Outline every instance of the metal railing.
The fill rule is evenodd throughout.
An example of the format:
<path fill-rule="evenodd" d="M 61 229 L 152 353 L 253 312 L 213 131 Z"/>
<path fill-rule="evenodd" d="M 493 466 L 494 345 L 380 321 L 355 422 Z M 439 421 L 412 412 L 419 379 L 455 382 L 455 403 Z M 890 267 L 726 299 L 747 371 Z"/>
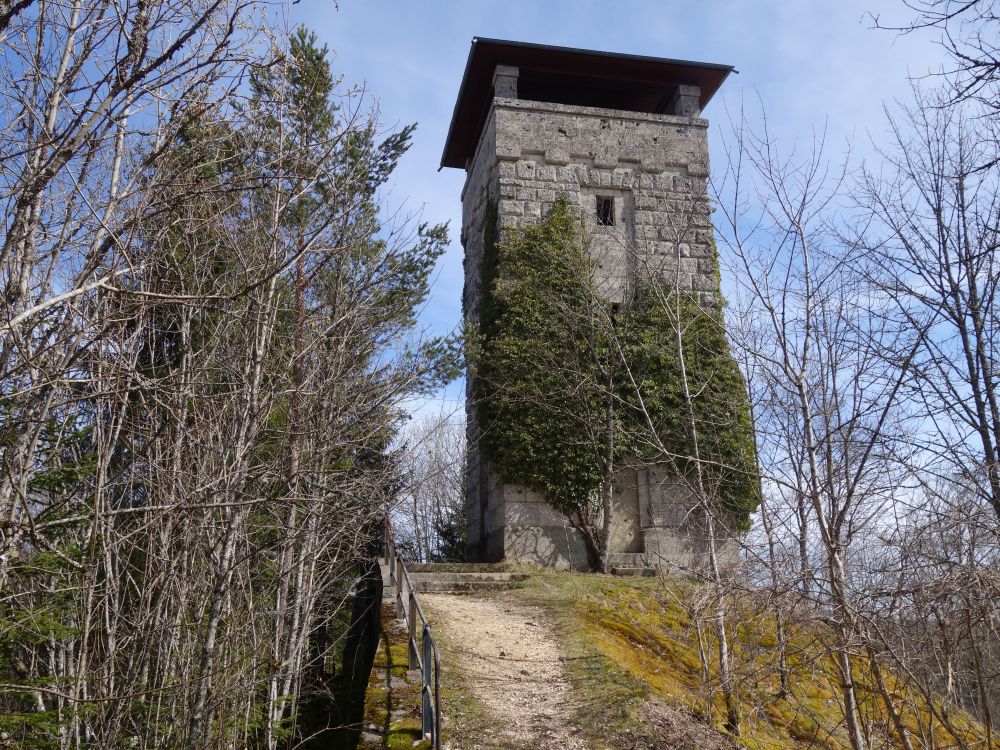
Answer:
<path fill-rule="evenodd" d="M 439 652 L 426 617 L 418 601 L 404 560 L 396 548 L 390 523 L 387 517 L 385 525 L 386 560 L 389 570 L 389 583 L 396 588 L 396 606 L 398 615 L 406 620 L 408 632 L 408 670 L 419 669 L 421 674 L 422 722 L 422 737 L 430 739 L 434 750 L 440 750 L 441 743 L 440 720 L 440 661 Z M 418 643 L 418 631 L 421 636 Z"/>

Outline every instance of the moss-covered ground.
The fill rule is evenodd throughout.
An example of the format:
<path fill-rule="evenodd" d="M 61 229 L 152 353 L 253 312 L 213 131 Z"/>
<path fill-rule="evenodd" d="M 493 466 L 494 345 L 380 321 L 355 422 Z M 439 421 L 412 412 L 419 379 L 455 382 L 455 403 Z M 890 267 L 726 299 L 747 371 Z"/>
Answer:
<path fill-rule="evenodd" d="M 721 741 L 725 708 L 717 680 L 717 652 L 710 619 L 698 624 L 691 616 L 702 592 L 692 583 L 661 578 L 627 578 L 536 570 L 524 587 L 510 594 L 544 607 L 560 633 L 578 702 L 576 721 L 588 733 L 595 748 L 660 747 L 656 728 L 649 725 L 649 705 L 662 704 L 717 730 Z M 837 671 L 826 632 L 814 623 L 790 626 L 787 646 L 789 673 L 787 694 L 781 689 L 774 621 L 751 601 L 731 603 L 731 644 L 742 722 L 739 744 L 754 750 L 807 747 L 834 750 L 850 748 L 837 698 Z M 929 714 L 924 700 L 889 672 L 882 674 L 915 747 L 956 748 L 986 748 L 982 726 L 954 707 L 948 712 L 950 730 Z M 872 748 L 901 748 L 865 659 L 858 657 L 854 677 Z M 709 662 L 707 676 L 700 657 L 699 640 Z"/>
<path fill-rule="evenodd" d="M 714 750 L 744 747 L 754 750 L 850 750 L 838 698 L 837 668 L 831 653 L 829 634 L 813 618 L 789 623 L 787 639 L 788 691 L 782 691 L 778 669 L 778 647 L 774 622 L 763 605 L 752 599 L 730 602 L 729 621 L 733 668 L 741 716 L 741 736 L 733 738 L 723 732 L 724 702 L 718 683 L 716 644 L 703 592 L 694 583 L 665 578 L 630 578 L 526 569 L 531 575 L 520 588 L 492 595 L 502 599 L 539 607 L 558 636 L 573 689 L 570 719 L 595 750 L 664 748 Z M 387 628 L 370 685 L 366 718 L 369 734 L 377 727 L 382 740 L 361 745 L 363 749 L 412 747 L 419 736 L 419 685 L 391 688 L 389 676 L 406 677 L 406 637 Z M 882 677 L 915 748 L 999 750 L 1000 742 L 987 749 L 982 726 L 952 705 L 945 711 L 950 729 L 928 711 L 924 700 L 906 681 L 885 670 Z M 452 748 L 489 747 L 495 724 L 457 676 L 456 654 L 443 653 L 444 739 Z M 901 748 L 865 657 L 855 654 L 855 682 L 871 750 Z M 701 606 L 704 613 L 701 623 L 691 615 Z M 707 671 L 699 653 L 707 654 Z"/>
<path fill-rule="evenodd" d="M 406 632 L 396 620 L 394 606 L 384 602 L 382 610 L 381 640 L 369 681 L 365 704 L 364 733 L 358 748 L 363 750 L 425 750 L 430 747 L 430 742 L 421 739 L 420 707 L 421 703 L 420 680 L 408 678 L 408 653 Z"/>

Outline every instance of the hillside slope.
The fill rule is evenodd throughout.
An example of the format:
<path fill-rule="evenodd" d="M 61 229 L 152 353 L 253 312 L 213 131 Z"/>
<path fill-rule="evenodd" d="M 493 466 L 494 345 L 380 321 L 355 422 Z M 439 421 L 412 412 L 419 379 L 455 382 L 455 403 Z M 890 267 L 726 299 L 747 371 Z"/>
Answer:
<path fill-rule="evenodd" d="M 531 613 L 530 619 L 555 637 L 560 653 L 552 655 L 561 665 L 571 689 L 558 699 L 563 715 L 559 717 L 586 746 L 598 750 L 670 748 L 700 750 L 811 748 L 843 750 L 849 747 L 837 700 L 835 665 L 816 626 L 798 628 L 790 637 L 788 694 L 780 694 L 773 623 L 748 604 L 734 612 L 733 660 L 743 721 L 739 739 L 722 733 L 723 703 L 714 679 L 713 659 L 707 680 L 699 656 L 699 642 L 708 655 L 715 654 L 708 621 L 696 622 L 689 615 L 701 592 L 692 584 L 657 578 L 625 578 L 534 570 L 522 588 L 478 597 L 500 613 Z M 476 630 L 456 631 L 445 622 L 461 607 L 450 607 L 448 597 L 436 597 L 427 607 L 442 646 L 445 669 L 445 737 L 452 750 L 500 747 L 562 747 L 508 732 L 511 717 L 496 709 L 513 679 L 498 673 L 490 677 L 469 653 Z M 920 704 L 889 675 L 885 681 L 916 747 L 955 748 L 985 748 L 981 726 L 953 708 L 949 718 L 957 737 L 916 708 Z M 869 675 L 861 661 L 856 681 L 873 748 L 899 747 Z M 481 606 L 475 627 L 489 632 L 489 647 L 501 651 L 505 632 L 514 644 L 526 638 L 524 628 L 506 626 Z M 479 679 L 489 679 L 490 700 L 484 701 Z"/>

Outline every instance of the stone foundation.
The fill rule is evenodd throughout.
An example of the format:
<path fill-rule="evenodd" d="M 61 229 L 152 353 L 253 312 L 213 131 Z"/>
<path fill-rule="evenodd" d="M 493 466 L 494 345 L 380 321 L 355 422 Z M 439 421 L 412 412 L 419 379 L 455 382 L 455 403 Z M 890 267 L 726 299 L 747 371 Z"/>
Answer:
<path fill-rule="evenodd" d="M 696 507 L 687 489 L 655 468 L 628 468 L 621 471 L 614 499 L 614 515 L 611 533 L 611 550 L 618 565 L 625 567 L 654 567 L 674 570 L 681 573 L 702 571 L 708 561 L 708 544 L 701 510 Z M 490 491 L 486 494 L 485 533 L 470 546 L 469 559 L 479 562 L 513 561 L 561 569 L 587 570 L 589 566 L 584 539 L 565 514 L 555 509 L 535 492 L 520 485 L 501 483 L 494 472 Z M 739 553 L 735 536 L 720 528 L 717 533 L 716 551 L 722 565 L 734 563 Z M 600 529 L 601 520 L 599 516 L 594 523 Z"/>

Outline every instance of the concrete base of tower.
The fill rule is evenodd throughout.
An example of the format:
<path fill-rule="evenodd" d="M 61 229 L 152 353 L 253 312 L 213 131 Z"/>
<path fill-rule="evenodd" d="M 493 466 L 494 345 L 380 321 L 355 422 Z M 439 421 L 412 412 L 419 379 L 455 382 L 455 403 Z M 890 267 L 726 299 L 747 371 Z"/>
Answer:
<path fill-rule="evenodd" d="M 728 567 L 739 560 L 738 534 L 726 530 L 725 519 L 717 519 L 715 541 L 708 539 L 704 514 L 685 485 L 655 467 L 630 467 L 620 470 L 613 502 L 610 561 L 613 566 L 655 568 L 681 574 L 699 574 L 707 571 L 712 544 L 720 566 Z M 571 518 L 553 507 L 535 492 L 523 486 L 501 482 L 492 472 L 483 509 L 478 515 L 479 521 L 469 539 L 468 560 L 476 562 L 518 562 L 556 569 L 589 570 L 590 562 L 583 534 Z M 595 530 L 601 530 L 603 520 L 599 512 L 591 521 Z"/>

